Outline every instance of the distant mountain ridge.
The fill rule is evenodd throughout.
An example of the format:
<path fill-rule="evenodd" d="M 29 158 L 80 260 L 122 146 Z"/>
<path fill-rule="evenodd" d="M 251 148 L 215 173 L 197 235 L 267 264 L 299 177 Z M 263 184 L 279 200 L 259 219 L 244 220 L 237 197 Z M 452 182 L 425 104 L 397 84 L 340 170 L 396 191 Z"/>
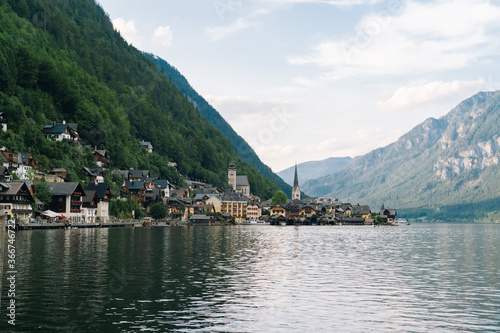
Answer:
<path fill-rule="evenodd" d="M 306 182 L 301 188 L 309 195 L 332 195 L 349 201 L 367 203 L 375 207 L 382 206 L 400 208 L 400 211 L 415 216 L 430 216 L 436 218 L 475 218 L 500 213 L 500 125 L 500 92 L 481 92 L 463 101 L 446 115 L 438 119 L 429 118 L 393 143 L 385 147 L 377 149 L 363 156 L 346 168 L 327 176 Z"/>
<path fill-rule="evenodd" d="M 354 158 L 350 157 L 331 157 L 325 160 L 315 161 L 310 161 L 301 163 L 297 165 L 299 181 L 301 185 L 309 180 L 319 178 L 328 175 L 337 171 L 349 165 L 355 161 L 357 157 Z M 295 165 L 276 173 L 289 185 L 293 185 Z"/>
<path fill-rule="evenodd" d="M 286 183 L 267 166 L 263 163 L 255 152 L 245 140 L 239 135 L 233 129 L 219 113 L 216 109 L 211 106 L 202 96 L 197 93 L 187 80 L 178 70 L 163 59 L 153 54 L 144 52 L 145 55 L 150 59 L 163 71 L 165 75 L 178 89 L 182 91 L 189 100 L 195 107 L 208 121 L 212 125 L 223 133 L 225 137 L 229 139 L 234 149 L 240 157 L 243 160 L 254 166 L 258 170 L 265 176 L 271 179 L 277 183 L 279 189 L 283 191 L 290 197 L 292 188 Z"/>

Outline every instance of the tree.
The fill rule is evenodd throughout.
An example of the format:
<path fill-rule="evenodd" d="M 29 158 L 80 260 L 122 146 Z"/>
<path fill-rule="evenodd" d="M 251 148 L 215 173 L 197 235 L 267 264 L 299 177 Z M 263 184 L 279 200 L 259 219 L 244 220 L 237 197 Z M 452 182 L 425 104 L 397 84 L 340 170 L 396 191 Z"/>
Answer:
<path fill-rule="evenodd" d="M 283 191 L 279 190 L 278 190 L 273 197 L 271 205 L 273 206 L 277 204 L 281 204 L 286 203 L 288 199 L 286 195 Z"/>
<path fill-rule="evenodd" d="M 149 213 L 152 218 L 157 219 L 163 219 L 166 217 L 167 213 L 167 207 L 160 203 L 154 203 L 150 208 Z"/>
<path fill-rule="evenodd" d="M 43 180 L 35 184 L 36 192 L 37 192 L 36 197 L 39 200 L 43 203 L 46 208 L 52 201 L 52 194 L 45 180 Z"/>

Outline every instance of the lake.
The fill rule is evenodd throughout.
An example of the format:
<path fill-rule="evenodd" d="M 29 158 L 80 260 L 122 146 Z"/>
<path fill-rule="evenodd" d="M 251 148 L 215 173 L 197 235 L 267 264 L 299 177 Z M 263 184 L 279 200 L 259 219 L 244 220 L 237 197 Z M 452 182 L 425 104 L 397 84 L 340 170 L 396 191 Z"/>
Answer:
<path fill-rule="evenodd" d="M 500 224 L 413 224 L 397 227 L 302 226 L 217 226 L 89 229 L 18 231 L 16 235 L 17 264 L 16 295 L 16 329 L 7 324 L 6 309 L 9 300 L 5 275 L 3 281 L 0 326 L 2 332 L 333 332 L 500 332 Z"/>

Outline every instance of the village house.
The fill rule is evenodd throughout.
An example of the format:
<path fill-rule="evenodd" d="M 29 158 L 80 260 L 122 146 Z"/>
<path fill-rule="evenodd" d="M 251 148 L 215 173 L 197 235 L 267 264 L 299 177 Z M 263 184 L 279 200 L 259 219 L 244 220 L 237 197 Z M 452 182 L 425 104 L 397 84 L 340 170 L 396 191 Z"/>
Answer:
<path fill-rule="evenodd" d="M 397 210 L 395 209 L 383 209 L 381 210 L 380 211 L 380 215 L 385 223 L 389 223 L 390 224 L 394 222 L 396 218 L 397 214 Z"/>
<path fill-rule="evenodd" d="M 145 201 L 146 190 L 144 181 L 130 181 L 125 183 L 121 190 L 121 197 L 125 198 L 129 196 L 134 200 L 138 201 L 139 203 L 143 204 Z"/>
<path fill-rule="evenodd" d="M 357 204 L 357 205 L 351 207 L 352 212 L 352 216 L 358 218 L 370 219 L 371 217 L 371 210 L 369 206 L 367 205 L 361 205 Z"/>
<path fill-rule="evenodd" d="M 189 219 L 189 224 L 196 225 L 210 225 L 214 224 L 214 218 L 210 216 L 205 215 L 195 214 L 196 215 L 192 215 Z"/>
<path fill-rule="evenodd" d="M 60 177 L 62 179 L 66 179 L 67 175 L 67 170 L 63 168 L 53 168 L 50 173 L 52 175 L 57 176 L 55 177 Z"/>
<path fill-rule="evenodd" d="M 228 214 L 233 217 L 235 221 L 242 221 L 246 220 L 247 214 L 247 201 L 245 198 L 236 196 L 225 196 L 221 198 L 221 214 Z"/>
<path fill-rule="evenodd" d="M 95 190 L 85 190 L 85 195 L 83 198 L 82 211 L 84 218 L 84 222 L 89 223 L 95 223 L 96 221 L 97 212 L 97 208 L 99 200 L 98 198 Z"/>
<path fill-rule="evenodd" d="M 257 201 L 248 201 L 247 206 L 247 220 L 256 221 L 258 221 L 262 215 L 262 210 L 260 206 Z"/>
<path fill-rule="evenodd" d="M 150 153 L 154 152 L 153 151 L 153 147 L 151 143 L 143 140 L 142 139 L 141 146 L 144 148 Z"/>
<path fill-rule="evenodd" d="M 4 112 L 0 113 L 0 123 L 2 127 L 2 131 L 6 132 L 7 131 L 8 121 L 6 117 L 5 117 L 3 113 Z"/>
<path fill-rule="evenodd" d="M 220 213 L 222 209 L 222 202 L 219 196 L 220 195 L 212 195 L 207 199 L 205 201 L 206 204 L 211 204 L 214 208 L 215 212 Z"/>
<path fill-rule="evenodd" d="M 286 211 L 285 206 L 284 206 L 281 204 L 277 204 L 273 206 L 272 206 L 270 210 L 271 217 L 272 216 L 277 215 L 286 216 Z"/>
<path fill-rule="evenodd" d="M 3 166 L 7 167 L 11 175 L 17 175 L 21 180 L 25 180 L 30 178 L 33 173 L 33 169 L 35 165 L 35 161 L 31 153 L 20 153 L 13 151 L 6 150 L 2 150 Z"/>
<path fill-rule="evenodd" d="M 55 123 L 55 122 L 51 125 L 46 125 L 41 131 L 46 135 L 47 139 L 54 141 L 72 141 L 76 142 L 81 140 L 78 134 L 78 124 L 69 124 L 64 121 L 61 123 Z"/>
<path fill-rule="evenodd" d="M 72 223 L 79 223 L 83 221 L 83 210 L 82 212 L 83 198 L 85 193 L 80 183 L 74 182 L 70 182 L 66 183 L 47 183 L 48 186 L 52 194 L 52 201 L 49 206 L 49 209 L 57 213 L 61 214 Z"/>
<path fill-rule="evenodd" d="M 110 166 L 110 159 L 108 154 L 106 150 L 100 150 L 96 149 L 93 151 L 93 155 L 96 162 L 97 166 L 108 169 Z"/>
<path fill-rule="evenodd" d="M 112 199 L 111 190 L 109 184 L 104 182 L 92 182 L 87 185 L 86 191 L 95 191 L 98 200 L 97 203 L 95 215 L 97 222 L 105 223 L 109 221 L 109 208 L 111 197 Z"/>
<path fill-rule="evenodd" d="M 86 177 L 89 177 L 91 183 L 92 182 L 104 182 L 104 172 L 102 168 L 100 167 L 84 167 L 80 172 L 80 174 Z"/>
<path fill-rule="evenodd" d="M 9 182 L 11 181 L 11 177 L 8 168 L 4 166 L 0 166 L 0 182 Z"/>
<path fill-rule="evenodd" d="M 138 170 L 130 169 L 128 172 L 128 181 L 132 182 L 136 182 L 143 181 L 147 178 L 151 177 L 150 176 L 149 170 Z"/>
<path fill-rule="evenodd" d="M 26 183 L 22 182 L 8 183 L 0 182 L 0 213 L 6 214 L 8 219 L 15 219 L 28 223 L 33 211 L 31 206 L 35 201 Z"/>

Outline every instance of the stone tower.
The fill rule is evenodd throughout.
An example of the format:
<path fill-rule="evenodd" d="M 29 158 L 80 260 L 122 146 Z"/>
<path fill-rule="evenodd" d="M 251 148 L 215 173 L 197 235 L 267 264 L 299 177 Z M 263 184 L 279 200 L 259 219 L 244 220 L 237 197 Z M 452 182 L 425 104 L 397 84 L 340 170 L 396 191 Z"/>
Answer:
<path fill-rule="evenodd" d="M 300 189 L 298 180 L 297 163 L 295 166 L 295 171 L 294 182 L 292 192 L 292 200 L 300 200 L 301 198 Z"/>
<path fill-rule="evenodd" d="M 234 162 L 230 162 L 228 169 L 228 183 L 231 188 L 232 186 L 233 191 L 237 190 L 236 189 L 236 169 L 235 164 Z"/>

